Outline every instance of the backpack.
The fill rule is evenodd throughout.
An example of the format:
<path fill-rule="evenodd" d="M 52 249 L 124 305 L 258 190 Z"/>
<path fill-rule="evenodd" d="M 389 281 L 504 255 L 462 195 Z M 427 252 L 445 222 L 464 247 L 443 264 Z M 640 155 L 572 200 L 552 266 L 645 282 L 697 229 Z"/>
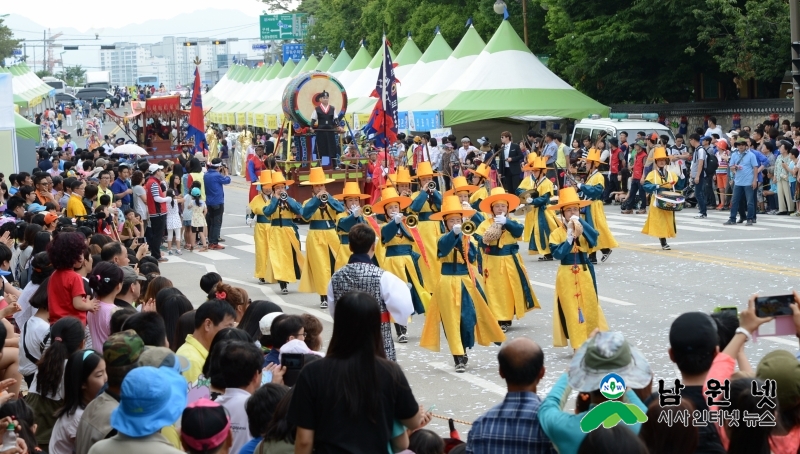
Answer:
<path fill-rule="evenodd" d="M 704 172 L 707 177 L 715 174 L 719 166 L 719 162 L 716 154 L 712 154 L 706 151 L 706 157 L 704 167 Z"/>

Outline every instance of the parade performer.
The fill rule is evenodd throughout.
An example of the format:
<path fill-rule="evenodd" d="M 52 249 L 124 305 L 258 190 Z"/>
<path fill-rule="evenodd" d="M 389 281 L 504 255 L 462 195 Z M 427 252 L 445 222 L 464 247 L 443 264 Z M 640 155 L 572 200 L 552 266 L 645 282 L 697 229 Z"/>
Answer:
<path fill-rule="evenodd" d="M 647 219 L 642 230 L 644 234 L 659 238 L 663 250 L 669 250 L 671 249 L 667 242 L 667 238 L 672 238 L 676 237 L 677 233 L 675 218 L 675 212 L 662 209 L 657 206 L 657 201 L 656 197 L 660 191 L 674 191 L 674 187 L 679 180 L 678 176 L 666 169 L 666 165 L 670 162 L 665 147 L 655 147 L 653 156 L 656 166 L 646 177 L 644 187 L 645 191 L 652 194 L 652 206 L 648 213 Z"/>
<path fill-rule="evenodd" d="M 344 203 L 345 211 L 339 215 L 336 225 L 336 233 L 339 235 L 340 245 L 338 249 L 334 271 L 339 269 L 347 264 L 351 254 L 348 234 L 351 228 L 358 224 L 367 222 L 364 217 L 361 205 L 361 201 L 369 198 L 369 195 L 360 193 L 358 182 L 346 182 L 344 186 L 342 194 L 333 195 L 335 199 Z M 378 265 L 377 260 L 374 264 Z"/>
<path fill-rule="evenodd" d="M 371 201 L 373 204 L 377 202 L 381 194 L 381 190 L 389 185 L 394 184 L 386 179 L 390 176 L 396 174 L 397 170 L 394 158 L 384 148 L 379 148 L 377 151 L 377 155 L 375 161 L 377 165 L 373 168 L 372 179 L 372 184 L 373 184 L 371 196 L 372 196 Z M 409 177 L 409 186 L 410 184 L 410 175 Z"/>
<path fill-rule="evenodd" d="M 243 127 L 243 131 L 239 134 L 238 139 L 240 146 L 239 148 L 241 153 L 241 165 L 242 170 L 247 169 L 248 162 L 252 154 L 247 153 L 248 148 L 253 145 L 253 135 L 251 131 Z"/>
<path fill-rule="evenodd" d="M 433 221 L 444 221 L 447 232 L 439 237 L 437 243 L 437 256 L 439 260 L 441 277 L 437 283 L 427 310 L 421 338 L 420 346 L 438 352 L 440 348 L 440 326 L 443 327 L 449 348 L 454 358 L 456 372 L 465 373 L 468 358 L 465 349 L 474 347 L 475 341 L 482 346 L 504 341 L 505 336 L 489 308 L 479 280 L 470 264 L 476 261 L 477 247 L 462 230 L 462 219 L 472 217 L 474 210 L 465 210 L 456 196 L 447 196 L 440 210 L 430 216 Z"/>
<path fill-rule="evenodd" d="M 373 205 L 378 202 L 380 192 L 379 188 L 376 192 L 373 175 L 380 169 L 380 165 L 377 161 L 377 151 L 372 148 L 369 152 L 369 161 L 366 165 L 364 171 L 365 181 L 363 191 L 364 194 L 370 195 L 370 199 L 369 203 Z"/>
<path fill-rule="evenodd" d="M 397 276 L 406 283 L 410 284 L 414 313 L 423 314 L 430 300 L 430 293 L 425 289 L 419 261 L 433 261 L 433 251 L 425 251 L 425 258 L 413 250 L 416 240 L 414 233 L 418 234 L 404 222 L 405 216 L 401 213 L 411 205 L 411 199 L 406 196 L 400 196 L 392 186 L 382 191 L 381 201 L 374 205 L 375 212 L 382 214 L 386 221 L 380 230 L 380 242 L 385 250 L 385 257 L 380 261 L 383 269 Z M 399 343 L 407 343 L 407 329 L 405 325 L 395 323 Z"/>
<path fill-rule="evenodd" d="M 258 193 L 256 186 L 259 180 L 259 176 L 262 170 L 266 169 L 264 162 L 264 145 L 257 145 L 255 148 L 255 154 L 249 156 L 246 165 L 246 173 L 247 179 L 251 182 L 251 186 L 249 194 L 249 200 L 252 200 Z"/>
<path fill-rule="evenodd" d="M 329 104 L 329 94 L 326 90 L 315 96 L 314 103 L 319 103 L 315 108 L 311 115 L 311 127 L 316 136 L 316 155 L 317 159 L 322 159 L 322 157 L 327 157 L 332 160 L 338 156 L 338 145 L 336 139 L 336 133 L 339 128 L 336 125 L 337 112 L 335 107 Z"/>
<path fill-rule="evenodd" d="M 478 210 L 482 200 L 489 196 L 490 182 L 489 177 L 491 169 L 485 164 L 481 163 L 475 170 L 471 171 L 471 182 L 476 188 L 475 192 L 470 197 L 470 203 L 474 209 Z"/>
<path fill-rule="evenodd" d="M 597 264 L 596 251 L 599 250 L 603 253 L 601 260 L 604 263 L 612 253 L 612 249 L 617 247 L 618 245 L 607 224 L 604 209 L 604 205 L 602 197 L 604 192 L 605 177 L 598 172 L 601 161 L 601 151 L 592 147 L 587 155 L 586 162 L 588 176 L 583 184 L 577 183 L 578 192 L 582 197 L 591 201 L 591 205 L 585 210 L 584 218 L 598 233 L 597 244 L 590 249 L 589 259 L 593 264 Z"/>
<path fill-rule="evenodd" d="M 206 141 L 209 151 L 208 159 L 212 160 L 217 157 L 216 152 L 218 145 L 218 141 L 217 137 L 216 132 L 210 125 L 206 133 Z"/>
<path fill-rule="evenodd" d="M 310 169 L 309 180 L 299 183 L 305 186 L 311 185 L 313 196 L 303 203 L 302 216 L 309 224 L 309 230 L 306 241 L 307 260 L 303 269 L 298 291 L 305 293 L 316 293 L 320 295 L 320 309 L 327 309 L 327 285 L 333 273 L 339 248 L 339 238 L 335 231 L 337 214 L 344 211 L 344 205 L 332 197 L 326 190 L 325 185 L 336 180 L 326 178 L 323 169 L 318 166 Z"/>
<path fill-rule="evenodd" d="M 549 210 L 560 210 L 563 223 L 550 234 L 550 248 L 555 259 L 561 262 L 556 275 L 556 290 L 553 315 L 553 342 L 555 347 L 565 347 L 568 341 L 574 349 L 578 349 L 587 339 L 590 333 L 597 327 L 602 331 L 608 330 L 607 323 L 598 299 L 594 268 L 586 253 L 597 244 L 598 233 L 590 223 L 580 218 L 580 209 L 592 203 L 588 200 L 580 200 L 574 187 L 566 187 L 559 190 L 559 204 L 548 206 Z"/>
<path fill-rule="evenodd" d="M 477 209 L 479 205 L 471 205 L 472 196 L 481 189 L 477 186 L 468 184 L 466 177 L 459 176 L 452 179 L 452 188 L 444 193 L 444 196 L 450 196 L 454 195 L 458 197 L 462 205 L 466 209 Z M 477 226 L 485 220 L 485 216 L 481 213 L 476 211 L 476 212 L 471 219 Z"/>
<path fill-rule="evenodd" d="M 252 187 L 260 186 L 260 193 L 250 200 L 249 207 L 252 213 L 254 213 L 256 223 L 254 229 L 255 261 L 255 266 L 254 277 L 258 278 L 260 284 L 273 283 L 275 282 L 271 263 L 269 259 L 269 235 L 271 228 L 270 220 L 264 214 L 264 209 L 271 203 L 272 187 L 272 172 L 268 170 L 264 170 L 259 173 L 259 177 L 257 181 L 252 183 Z"/>
<path fill-rule="evenodd" d="M 301 278 L 301 271 L 304 267 L 305 260 L 301 250 L 297 227 L 293 221 L 294 217 L 301 215 L 302 208 L 299 203 L 289 196 L 286 191 L 288 186 L 293 184 L 294 180 L 286 180 L 281 172 L 273 172 L 271 181 L 272 195 L 270 202 L 263 210 L 263 214 L 270 220 L 270 225 L 268 247 L 268 256 L 272 266 L 274 280 L 278 281 L 282 294 L 288 294 L 287 284 L 295 282 Z"/>
<path fill-rule="evenodd" d="M 502 187 L 497 187 L 491 190 L 491 195 L 481 202 L 479 209 L 490 216 L 478 226 L 475 236 L 483 253 L 482 265 L 486 296 L 490 309 L 497 320 L 503 332 L 507 331 L 515 314 L 518 320 L 524 317 L 524 313 L 540 306 L 529 281 L 517 242 L 523 237 L 524 225 L 513 219 L 509 213 L 519 205 L 519 198 L 515 195 L 506 193 Z"/>
<path fill-rule="evenodd" d="M 527 163 L 523 168 L 525 172 L 530 172 L 530 176 L 524 179 L 517 190 L 517 196 L 530 191 L 526 198 L 526 204 L 530 206 L 530 210 L 526 214 L 523 238 L 528 240 L 528 247 L 529 255 L 540 254 L 539 261 L 552 261 L 553 257 L 550 250 L 549 243 L 550 233 L 561 225 L 553 210 L 547 210 L 551 197 L 555 195 L 555 187 L 553 183 L 546 175 L 546 169 L 547 157 L 539 157 L 529 154 Z"/>
<path fill-rule="evenodd" d="M 433 183 L 433 177 L 439 175 L 433 172 L 430 162 L 420 162 L 416 172 L 419 186 L 419 190 L 411 195 L 412 201 L 410 210 L 419 217 L 419 229 L 425 249 L 431 251 L 436 250 L 438 239 L 443 232 L 441 219 L 435 220 L 431 216 L 440 210 L 442 203 L 442 194 L 435 187 Z M 431 263 L 427 265 L 421 264 L 426 287 L 430 290 L 437 285 L 440 271 L 436 265 Z M 399 192 L 404 194 L 399 181 L 397 183 Z M 400 170 L 398 170 L 398 181 L 400 178 Z"/>
<path fill-rule="evenodd" d="M 382 269 L 373 263 L 376 244 L 376 235 L 373 229 L 363 224 L 356 224 L 350 231 L 348 235 L 350 240 L 347 245 L 353 250 L 346 266 L 334 273 L 328 286 L 327 294 L 330 302 L 329 312 L 331 316 L 335 315 L 337 301 L 348 292 L 359 291 L 369 293 L 380 306 L 381 315 L 380 319 L 384 350 L 387 358 L 391 361 L 396 361 L 396 354 L 391 332 L 391 318 L 406 323 L 413 311 L 413 307 L 409 290 L 403 281 L 392 273 Z"/>

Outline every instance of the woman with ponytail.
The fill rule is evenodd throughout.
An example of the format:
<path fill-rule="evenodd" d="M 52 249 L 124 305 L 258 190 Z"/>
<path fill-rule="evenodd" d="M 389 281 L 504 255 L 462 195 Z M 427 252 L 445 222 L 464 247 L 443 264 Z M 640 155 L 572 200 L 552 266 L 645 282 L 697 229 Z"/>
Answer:
<path fill-rule="evenodd" d="M 72 454 L 75 450 L 75 441 L 78 425 L 85 408 L 99 393 L 106 383 L 107 379 L 105 362 L 102 356 L 93 350 L 78 350 L 71 355 L 67 363 L 64 374 L 64 405 L 55 415 L 58 419 L 55 423 L 49 445 L 49 454 Z"/>
<path fill-rule="evenodd" d="M 36 373 L 30 387 L 26 400 L 34 411 L 34 419 L 37 426 L 36 437 L 40 448 L 46 451 L 49 446 L 52 431 L 56 421 L 55 412 L 64 405 L 64 391 L 63 380 L 65 365 L 70 355 L 84 347 L 84 327 L 78 318 L 69 316 L 61 319 L 51 326 L 51 342 L 39 361 Z"/>
<path fill-rule="evenodd" d="M 91 271 L 88 276 L 90 286 L 94 292 L 95 298 L 99 304 L 98 311 L 87 313 L 87 324 L 92 342 L 92 345 L 102 348 L 102 346 L 110 334 L 110 321 L 112 313 L 117 309 L 114 300 L 121 290 L 123 282 L 123 273 L 120 267 L 113 263 L 109 262 L 99 262 Z"/>

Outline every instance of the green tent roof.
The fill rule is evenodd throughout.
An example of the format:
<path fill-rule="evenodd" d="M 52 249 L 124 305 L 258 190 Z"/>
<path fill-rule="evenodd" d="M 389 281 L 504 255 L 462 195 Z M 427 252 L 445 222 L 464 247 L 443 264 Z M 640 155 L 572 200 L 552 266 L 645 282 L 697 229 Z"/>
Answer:
<path fill-rule="evenodd" d="M 326 52 L 320 60 L 320 61 L 314 69 L 318 71 L 327 72 L 334 62 L 333 58 L 330 54 Z"/>
<path fill-rule="evenodd" d="M 306 63 L 307 59 L 303 56 L 299 61 L 296 66 L 295 68 L 289 76 L 294 77 L 301 73 L 303 67 Z"/>
<path fill-rule="evenodd" d="M 303 67 L 302 66 L 301 72 L 303 73 L 312 71 L 315 69 L 319 62 L 316 58 L 315 56 L 311 55 L 308 59 Z"/>
<path fill-rule="evenodd" d="M 460 58 L 468 56 L 481 54 L 479 53 L 487 46 L 473 26 L 470 26 L 467 32 L 453 51 L 450 57 L 455 58 Z"/>
<path fill-rule="evenodd" d="M 279 79 L 289 77 L 296 67 L 295 62 L 294 64 L 293 60 L 288 60 L 287 62 L 277 76 L 276 79 Z"/>
<path fill-rule="evenodd" d="M 381 47 L 376 53 L 371 60 L 367 66 L 369 68 L 378 68 L 381 66 L 383 57 L 383 50 Z M 396 59 L 396 56 L 390 45 L 389 50 L 393 63 Z"/>
<path fill-rule="evenodd" d="M 15 112 L 14 117 L 16 134 L 24 138 L 34 140 L 38 140 L 40 136 L 40 128 L 36 124 L 29 121 L 20 115 Z"/>
<path fill-rule="evenodd" d="M 397 63 L 399 67 L 416 63 L 422 57 L 422 53 L 411 37 L 409 37 L 406 42 L 396 59 L 393 59 L 393 62 Z"/>
<path fill-rule="evenodd" d="M 350 62 L 345 69 L 347 71 L 352 71 L 364 69 L 370 64 L 371 57 L 369 56 L 368 52 L 364 46 L 360 46 L 359 50 L 355 56 Z"/>
<path fill-rule="evenodd" d="M 443 60 L 447 59 L 452 54 L 452 50 L 440 33 L 437 33 L 433 40 L 419 60 L 421 62 L 426 63 L 434 61 Z"/>
<path fill-rule="evenodd" d="M 340 72 L 345 70 L 352 60 L 351 56 L 347 52 L 345 49 L 342 49 L 338 56 L 336 58 L 327 71 L 330 73 L 335 73 Z"/>

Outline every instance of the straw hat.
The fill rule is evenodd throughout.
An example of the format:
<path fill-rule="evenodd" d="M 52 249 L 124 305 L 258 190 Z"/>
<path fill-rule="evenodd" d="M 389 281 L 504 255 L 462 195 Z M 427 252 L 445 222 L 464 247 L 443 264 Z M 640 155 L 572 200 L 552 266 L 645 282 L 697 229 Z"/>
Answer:
<path fill-rule="evenodd" d="M 285 180 L 284 176 L 283 175 L 280 171 L 276 171 L 272 173 L 272 178 L 270 186 L 274 187 L 275 186 L 279 184 L 283 184 L 287 186 L 289 186 L 295 183 L 295 181 L 293 180 Z"/>
<path fill-rule="evenodd" d="M 454 214 L 459 214 L 463 217 L 470 217 L 476 213 L 476 210 L 472 209 L 464 209 L 461 202 L 457 196 L 445 196 L 440 212 L 433 213 L 430 217 L 431 220 L 443 220 L 446 216 Z"/>
<path fill-rule="evenodd" d="M 272 171 L 268 170 L 263 170 L 258 174 L 259 179 L 255 182 L 250 185 L 257 186 L 255 185 L 270 186 L 272 183 Z"/>
<path fill-rule="evenodd" d="M 666 148 L 662 147 L 655 147 L 654 150 L 653 160 L 666 159 L 670 159 L 667 155 Z"/>
<path fill-rule="evenodd" d="M 505 202 L 508 206 L 508 213 L 518 207 L 520 203 L 519 197 L 513 194 L 506 193 L 503 187 L 496 187 L 491 190 L 491 195 L 481 201 L 479 207 L 481 211 L 488 213 L 492 213 L 492 205 L 498 202 Z"/>
<path fill-rule="evenodd" d="M 332 196 L 337 200 L 342 201 L 349 197 L 358 198 L 362 200 L 368 199 L 372 196 L 365 194 L 361 193 L 360 187 L 357 182 L 346 182 L 343 189 L 343 193 Z"/>
<path fill-rule="evenodd" d="M 309 180 L 300 183 L 300 185 L 322 185 L 334 182 L 336 180 L 332 179 L 326 178 L 324 171 L 321 167 L 315 167 L 311 169 L 309 175 Z"/>
<path fill-rule="evenodd" d="M 477 186 L 468 184 L 466 177 L 460 176 L 453 178 L 452 184 L 453 188 L 449 190 L 444 193 L 445 196 L 449 196 L 456 195 L 456 192 L 467 191 L 471 194 L 480 188 Z"/>
<path fill-rule="evenodd" d="M 409 169 L 406 167 L 398 167 L 396 173 L 392 179 L 392 184 L 396 185 L 399 184 L 411 184 L 412 180 Z"/>
<path fill-rule="evenodd" d="M 548 210 L 559 210 L 564 207 L 573 205 L 577 205 L 579 207 L 584 207 L 589 205 L 593 202 L 589 200 L 581 200 L 578 195 L 576 189 L 573 187 L 566 187 L 559 190 L 558 200 L 558 204 L 549 206 Z"/>
<path fill-rule="evenodd" d="M 475 174 L 476 174 L 484 178 L 484 179 L 488 179 L 489 178 L 490 168 L 485 164 L 481 163 L 476 169 L 471 172 Z"/>
<path fill-rule="evenodd" d="M 431 176 L 431 177 L 435 176 L 439 176 L 441 174 L 433 172 L 432 167 L 430 162 L 424 161 L 426 162 L 421 162 L 417 164 L 416 175 L 417 179 L 422 177 Z"/>
<path fill-rule="evenodd" d="M 595 148 L 590 148 L 587 156 L 586 161 L 593 161 L 599 163 L 601 162 L 601 151 Z"/>
<path fill-rule="evenodd" d="M 541 170 L 545 170 L 547 167 L 547 157 L 539 157 L 532 154 L 529 154 L 528 164 L 522 167 L 524 171 Z"/>
<path fill-rule="evenodd" d="M 385 212 L 384 208 L 387 204 L 394 203 L 399 203 L 401 211 L 411 205 L 412 201 L 411 198 L 403 196 L 399 196 L 398 192 L 393 187 L 389 187 L 382 190 L 381 195 L 381 200 L 373 205 L 373 208 L 376 213 L 381 212 Z"/>

